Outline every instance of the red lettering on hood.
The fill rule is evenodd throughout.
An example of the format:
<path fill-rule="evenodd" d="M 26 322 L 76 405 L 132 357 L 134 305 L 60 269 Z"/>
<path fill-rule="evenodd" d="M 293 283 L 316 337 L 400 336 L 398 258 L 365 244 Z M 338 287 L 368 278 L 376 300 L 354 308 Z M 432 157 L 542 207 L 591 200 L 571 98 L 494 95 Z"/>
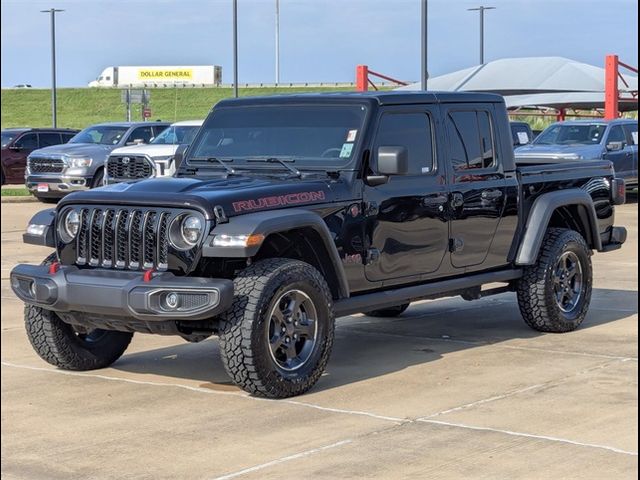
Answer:
<path fill-rule="evenodd" d="M 251 211 L 274 207 L 283 206 L 295 205 L 317 201 L 325 200 L 325 191 L 310 191 L 308 192 L 304 192 L 258 198 L 233 202 L 233 208 L 235 212 Z"/>

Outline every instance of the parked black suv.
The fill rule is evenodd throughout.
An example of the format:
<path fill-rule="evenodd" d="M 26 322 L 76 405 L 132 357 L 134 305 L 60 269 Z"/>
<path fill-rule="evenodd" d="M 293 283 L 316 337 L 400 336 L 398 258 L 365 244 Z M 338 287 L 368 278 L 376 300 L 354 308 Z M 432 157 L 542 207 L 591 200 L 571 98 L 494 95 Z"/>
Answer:
<path fill-rule="evenodd" d="M 69 195 L 53 210 L 42 211 L 31 220 L 24 241 L 57 249 L 41 266 L 19 265 L 11 272 L 12 289 L 26 304 L 26 331 L 37 354 L 50 363 L 64 369 L 85 370 L 106 367 L 122 356 L 134 332 L 179 335 L 191 342 L 219 334 L 223 362 L 231 378 L 249 393 L 277 398 L 301 394 L 316 384 L 326 366 L 334 339 L 334 318 L 362 311 L 375 316 L 397 316 L 414 300 L 459 295 L 468 300 L 508 291 L 515 292 L 526 323 L 540 332 L 567 332 L 579 327 L 587 312 L 592 292 L 591 251 L 605 252 L 622 247 L 627 231 L 614 225 L 614 205 L 624 202 L 625 184 L 614 177 L 609 161 L 516 167 L 504 99 L 489 94 L 387 92 L 371 94 L 343 93 L 226 100 L 216 105 L 185 154 L 175 178 L 144 180 Z"/>

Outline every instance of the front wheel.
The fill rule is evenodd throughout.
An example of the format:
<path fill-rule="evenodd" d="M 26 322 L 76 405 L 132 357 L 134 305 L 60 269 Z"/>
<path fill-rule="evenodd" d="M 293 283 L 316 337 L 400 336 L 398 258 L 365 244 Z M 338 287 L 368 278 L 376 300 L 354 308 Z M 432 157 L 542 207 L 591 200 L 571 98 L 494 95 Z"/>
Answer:
<path fill-rule="evenodd" d="M 132 339 L 133 333 L 95 329 L 89 329 L 78 326 L 73 326 L 62 321 L 59 316 L 52 311 L 47 310 L 31 305 L 25 305 L 25 324 L 27 335 L 32 346 L 38 355 L 44 360 L 57 367 L 68 370 L 91 370 L 107 367 L 117 360 L 124 352 Z M 41 264 L 48 265 L 57 260 L 57 255 L 53 252 Z"/>
<path fill-rule="evenodd" d="M 536 264 L 526 268 L 517 286 L 517 294 L 520 310 L 525 321 L 531 328 L 543 332 L 561 333 L 575 330 L 583 322 L 589 307 L 592 291 L 592 275 L 591 252 L 583 237 L 577 232 L 569 229 L 551 228 L 547 232 Z"/>
<path fill-rule="evenodd" d="M 302 394 L 311 388 L 321 376 L 329 359 L 334 337 L 334 319 L 331 294 L 324 278 L 313 266 L 300 261 L 281 258 L 258 261 L 238 274 L 235 280 L 235 301 L 221 322 L 220 345 L 223 364 L 234 382 L 249 393 L 268 398 L 284 398 Z"/>

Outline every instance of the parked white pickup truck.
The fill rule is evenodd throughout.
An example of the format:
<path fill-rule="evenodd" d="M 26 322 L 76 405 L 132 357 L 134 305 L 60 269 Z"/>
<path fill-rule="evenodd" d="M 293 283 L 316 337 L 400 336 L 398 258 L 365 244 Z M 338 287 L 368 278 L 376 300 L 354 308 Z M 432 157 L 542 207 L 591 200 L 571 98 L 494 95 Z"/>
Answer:
<path fill-rule="evenodd" d="M 202 124 L 202 119 L 192 121 L 182 121 L 173 124 L 156 137 L 148 144 L 140 144 L 114 149 L 106 160 L 104 184 L 111 184 L 155 177 L 172 176 L 175 172 L 177 167 L 174 161 L 174 155 L 180 145 L 190 144 Z"/>

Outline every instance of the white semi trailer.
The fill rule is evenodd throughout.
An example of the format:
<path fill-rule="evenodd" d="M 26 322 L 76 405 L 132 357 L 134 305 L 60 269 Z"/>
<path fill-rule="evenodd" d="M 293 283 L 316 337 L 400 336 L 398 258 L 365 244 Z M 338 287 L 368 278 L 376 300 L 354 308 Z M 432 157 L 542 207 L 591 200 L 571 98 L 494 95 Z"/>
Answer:
<path fill-rule="evenodd" d="M 96 79 L 88 84 L 89 87 L 162 87 L 187 86 L 219 86 L 222 82 L 222 66 L 199 66 L 114 66 L 105 68 Z"/>

